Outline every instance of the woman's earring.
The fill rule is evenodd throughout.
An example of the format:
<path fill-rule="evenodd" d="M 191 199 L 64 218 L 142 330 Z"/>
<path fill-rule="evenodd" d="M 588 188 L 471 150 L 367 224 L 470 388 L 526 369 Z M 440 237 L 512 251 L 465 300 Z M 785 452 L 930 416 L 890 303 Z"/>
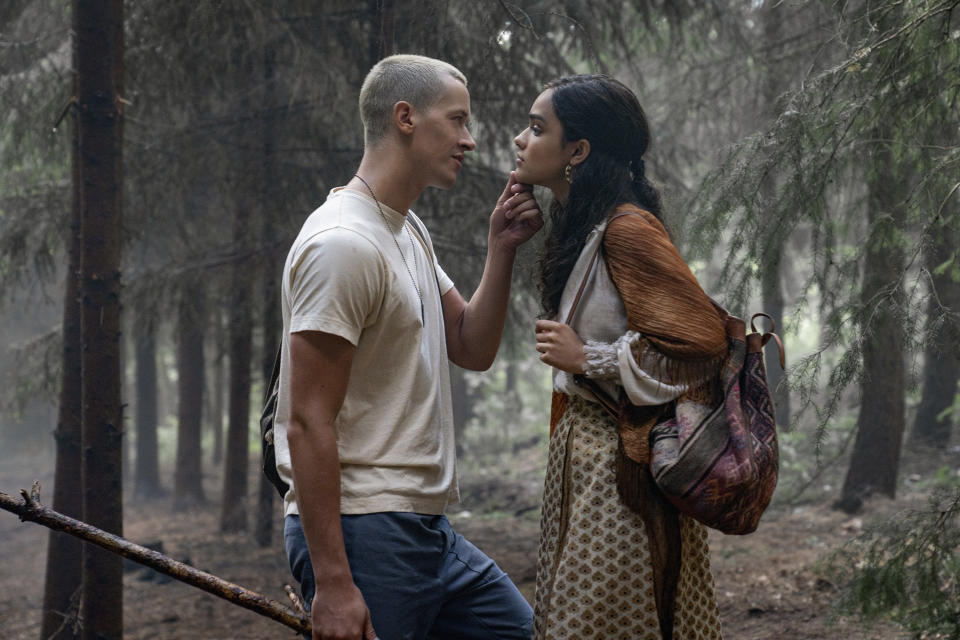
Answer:
<path fill-rule="evenodd" d="M 564 179 L 568 184 L 572 184 L 572 174 L 573 168 L 571 164 L 567 164 L 564 170 Z"/>

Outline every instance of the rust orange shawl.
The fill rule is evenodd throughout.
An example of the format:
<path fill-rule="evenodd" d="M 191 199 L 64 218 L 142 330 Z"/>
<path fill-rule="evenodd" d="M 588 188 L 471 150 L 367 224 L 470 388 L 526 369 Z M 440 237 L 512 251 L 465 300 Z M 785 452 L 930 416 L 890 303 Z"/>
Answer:
<path fill-rule="evenodd" d="M 617 208 L 616 213 L 629 212 L 638 215 L 621 215 L 608 224 L 603 242 L 603 252 L 611 278 L 623 301 L 627 316 L 627 327 L 643 335 L 640 350 L 634 353 L 639 362 L 653 363 L 653 370 L 647 372 L 669 384 L 683 384 L 692 387 L 705 387 L 716 378 L 728 353 L 725 326 L 715 307 L 673 245 L 664 227 L 654 215 L 627 203 Z M 566 395 L 555 392 L 551 409 L 551 435 L 566 406 Z"/>

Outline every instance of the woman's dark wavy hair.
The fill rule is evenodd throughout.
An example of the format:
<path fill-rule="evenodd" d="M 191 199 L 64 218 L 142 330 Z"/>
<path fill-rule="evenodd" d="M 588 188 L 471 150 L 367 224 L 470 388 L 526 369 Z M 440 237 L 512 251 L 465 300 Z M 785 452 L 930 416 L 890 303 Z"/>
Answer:
<path fill-rule="evenodd" d="M 619 204 L 632 203 L 661 218 L 661 202 L 659 193 L 646 178 L 643 157 L 650 140 L 649 128 L 643 109 L 633 92 L 620 82 L 602 74 L 564 76 L 548 84 L 545 89 L 553 89 L 552 106 L 562 125 L 566 142 L 586 139 L 591 143 L 588 158 L 573 169 L 568 199 L 564 206 L 555 201 L 550 209 L 551 228 L 540 263 L 541 304 L 544 317 L 555 317 L 566 282 L 591 230 L 608 216 Z"/>

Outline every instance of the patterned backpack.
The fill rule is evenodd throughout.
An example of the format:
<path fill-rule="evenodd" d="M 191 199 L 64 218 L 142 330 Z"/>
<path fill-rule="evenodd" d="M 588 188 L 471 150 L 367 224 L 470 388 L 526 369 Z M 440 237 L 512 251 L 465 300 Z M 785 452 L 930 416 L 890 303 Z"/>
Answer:
<path fill-rule="evenodd" d="M 710 527 L 728 534 L 745 534 L 753 532 L 772 497 L 778 478 L 778 451 L 774 408 L 765 375 L 762 348 L 772 337 L 778 345 L 781 368 L 784 364 L 784 350 L 779 337 L 773 333 L 773 321 L 765 314 L 755 314 L 751 319 L 751 333 L 747 336 L 744 321 L 719 308 L 726 316 L 729 356 L 721 375 L 722 401 L 714 407 L 681 397 L 676 403 L 673 415 L 653 426 L 650 433 L 650 471 L 657 487 L 677 509 Z M 771 320 L 771 332 L 760 334 L 754 326 L 754 319 L 760 315 Z"/>

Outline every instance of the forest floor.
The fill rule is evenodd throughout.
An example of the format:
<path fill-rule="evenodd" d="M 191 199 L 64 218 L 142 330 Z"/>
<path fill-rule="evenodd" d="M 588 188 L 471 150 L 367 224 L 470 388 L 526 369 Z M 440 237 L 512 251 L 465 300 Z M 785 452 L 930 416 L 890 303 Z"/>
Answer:
<path fill-rule="evenodd" d="M 823 504 L 771 508 L 754 535 L 733 537 L 711 532 L 712 563 L 725 638 L 742 640 L 779 639 L 860 639 L 883 640 L 909 637 L 892 623 L 863 627 L 858 621 L 830 616 L 830 602 L 837 596 L 833 585 L 819 577 L 815 569 L 825 554 L 858 534 L 865 525 L 926 504 L 927 491 L 903 489 L 896 500 L 872 499 L 857 516 L 846 515 Z M 165 553 L 282 602 L 287 602 L 282 586 L 290 580 L 283 549 L 279 517 L 271 547 L 259 548 L 248 533 L 218 533 L 218 504 L 172 514 L 168 499 L 126 501 L 125 536 L 140 543 L 162 541 Z M 125 573 L 125 638 L 144 640 L 294 638 L 293 632 L 265 618 L 141 567 Z M 542 478 L 533 454 L 510 470 L 510 478 L 474 475 L 460 480 L 468 511 L 450 513 L 454 527 L 491 555 L 509 573 L 528 599 L 533 596 L 538 535 L 537 504 Z M 7 640 L 38 640 L 47 531 L 33 523 L 20 523 L 14 515 L 0 511 L 0 638 Z M 37 477 L 52 490 L 52 478 L 21 461 L 0 466 L 0 490 L 13 494 Z M 208 497 L 217 495 L 215 478 L 209 478 Z M 945 462 L 956 468 L 958 455 Z"/>

